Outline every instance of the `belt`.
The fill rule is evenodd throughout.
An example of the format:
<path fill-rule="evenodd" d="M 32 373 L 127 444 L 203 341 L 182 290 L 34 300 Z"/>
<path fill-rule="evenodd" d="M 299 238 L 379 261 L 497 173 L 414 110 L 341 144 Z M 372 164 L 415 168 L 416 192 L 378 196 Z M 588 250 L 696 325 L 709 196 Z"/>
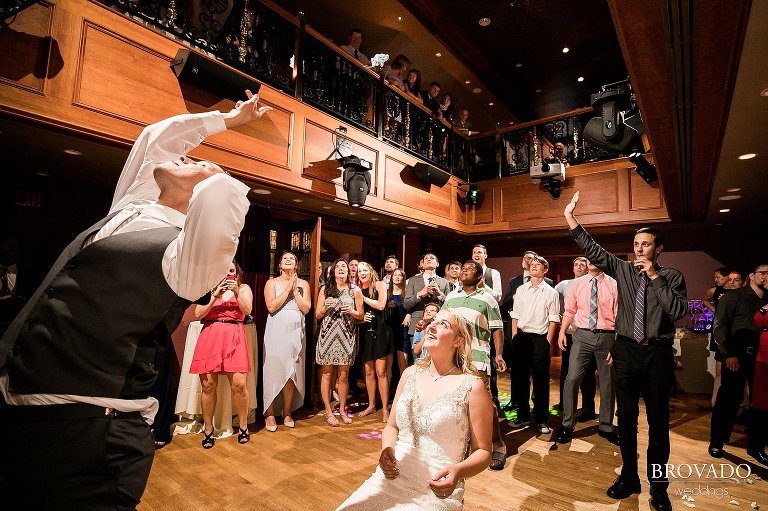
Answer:
<path fill-rule="evenodd" d="M 142 419 L 142 415 L 139 411 L 129 412 L 124 412 L 116 410 L 112 408 L 83 403 L 72 403 L 70 404 L 40 405 L 25 405 L 21 406 L 7 405 L 0 407 L 0 415 L 4 416 L 9 419 L 42 420 L 93 419 L 107 417 L 118 419 Z"/>
<path fill-rule="evenodd" d="M 221 323 L 238 324 L 243 324 L 243 321 L 233 320 L 227 320 L 216 319 L 212 320 L 203 320 L 202 323 L 205 324 L 213 323 L 217 322 Z"/>
<path fill-rule="evenodd" d="M 672 346 L 673 340 L 669 338 L 646 338 L 643 343 L 638 343 L 634 338 L 628 337 L 621 335 L 617 335 L 617 339 L 626 342 L 638 345 L 645 346 L 662 346 L 667 347 Z"/>
<path fill-rule="evenodd" d="M 598 334 L 602 334 L 607 333 L 614 334 L 616 330 L 602 329 L 589 329 L 585 328 L 577 327 L 578 330 L 582 330 L 587 331 Z"/>

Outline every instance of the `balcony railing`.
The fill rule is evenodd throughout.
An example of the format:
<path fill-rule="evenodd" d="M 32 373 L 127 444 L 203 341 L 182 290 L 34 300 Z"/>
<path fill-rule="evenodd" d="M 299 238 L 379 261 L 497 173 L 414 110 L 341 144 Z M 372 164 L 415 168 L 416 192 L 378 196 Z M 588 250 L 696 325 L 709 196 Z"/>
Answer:
<path fill-rule="evenodd" d="M 463 180 L 473 182 L 527 173 L 540 159 L 549 157 L 556 143 L 565 145 L 564 157 L 573 165 L 584 162 L 618 157 L 584 143 L 581 130 L 593 113 L 590 107 L 492 132 L 483 133 L 469 137 L 452 129 L 450 124 L 436 118 L 418 100 L 389 86 L 380 75 L 365 67 L 303 22 L 301 18 L 292 17 L 265 0 L 99 0 L 104 3 L 195 48 L 253 77 L 363 130 Z"/>

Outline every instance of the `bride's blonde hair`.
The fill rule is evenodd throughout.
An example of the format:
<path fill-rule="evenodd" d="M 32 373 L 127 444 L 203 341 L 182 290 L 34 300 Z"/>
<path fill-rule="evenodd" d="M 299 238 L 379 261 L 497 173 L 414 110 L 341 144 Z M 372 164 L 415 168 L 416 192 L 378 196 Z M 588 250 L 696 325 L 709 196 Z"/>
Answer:
<path fill-rule="evenodd" d="M 454 356 L 454 363 L 463 373 L 468 374 L 477 375 L 477 372 L 472 363 L 472 347 L 471 349 L 472 338 L 471 329 L 466 319 L 451 308 L 445 308 L 440 311 L 446 311 L 452 316 L 456 324 L 456 336 L 465 340 L 455 351 Z M 425 368 L 429 366 L 432 360 L 428 350 L 426 354 L 415 363 L 420 367 Z"/>

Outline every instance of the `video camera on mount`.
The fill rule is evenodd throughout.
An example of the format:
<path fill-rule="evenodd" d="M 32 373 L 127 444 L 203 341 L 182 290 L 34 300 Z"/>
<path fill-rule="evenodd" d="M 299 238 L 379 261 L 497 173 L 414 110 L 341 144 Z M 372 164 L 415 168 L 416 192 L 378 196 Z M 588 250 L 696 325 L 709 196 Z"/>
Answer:
<path fill-rule="evenodd" d="M 644 131 L 643 121 L 640 112 L 637 107 L 629 78 L 625 80 L 602 86 L 600 92 L 591 95 L 590 103 L 598 115 L 587 122 L 583 132 L 584 140 L 599 148 L 624 155 L 643 150 L 641 136 Z"/>

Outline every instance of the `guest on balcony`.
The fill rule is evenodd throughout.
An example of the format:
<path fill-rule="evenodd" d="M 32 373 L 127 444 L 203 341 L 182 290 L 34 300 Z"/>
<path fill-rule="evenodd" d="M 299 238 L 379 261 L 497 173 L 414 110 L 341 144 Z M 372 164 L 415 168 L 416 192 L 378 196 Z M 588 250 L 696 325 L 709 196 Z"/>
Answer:
<path fill-rule="evenodd" d="M 453 110 L 454 102 L 454 98 L 450 93 L 446 93 L 442 98 L 438 107 L 436 115 L 440 119 L 450 122 L 451 117 Z"/>
<path fill-rule="evenodd" d="M 413 69 L 408 72 L 405 82 L 406 87 L 408 93 L 417 98 L 420 98 L 421 74 L 420 70 L 416 69 Z"/>
<path fill-rule="evenodd" d="M 341 49 L 353 56 L 359 61 L 366 66 L 371 66 L 371 61 L 367 56 L 360 51 L 363 39 L 363 33 L 361 29 L 357 28 L 350 29 L 348 45 L 341 46 Z"/>
<path fill-rule="evenodd" d="M 434 115 L 437 115 L 438 109 L 440 105 L 437 98 L 441 90 L 441 86 L 439 82 L 435 81 L 430 83 L 428 90 L 423 90 L 419 93 L 425 106 L 426 106 L 432 111 Z"/>

